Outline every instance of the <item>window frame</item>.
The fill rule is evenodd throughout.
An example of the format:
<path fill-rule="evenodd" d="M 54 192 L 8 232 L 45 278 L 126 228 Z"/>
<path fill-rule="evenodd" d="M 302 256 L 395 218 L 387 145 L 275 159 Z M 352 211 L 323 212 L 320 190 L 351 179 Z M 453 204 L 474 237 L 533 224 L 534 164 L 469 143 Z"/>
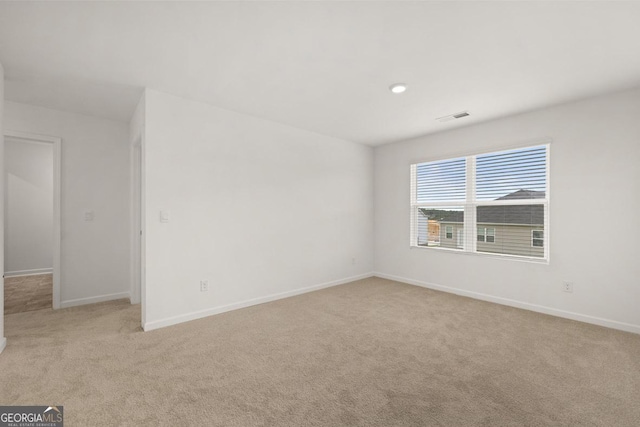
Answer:
<path fill-rule="evenodd" d="M 544 248 L 545 240 L 544 238 L 546 233 L 544 233 L 544 230 L 538 229 L 532 229 L 531 232 L 531 247 L 540 248 Z M 541 232 L 543 233 L 543 237 L 542 238 L 534 237 L 534 233 L 537 232 Z M 540 246 L 534 245 L 534 240 L 542 241 L 542 245 Z"/>
<path fill-rule="evenodd" d="M 550 231 L 550 200 L 551 140 L 539 140 L 520 145 L 516 145 L 462 154 L 453 154 L 409 163 L 410 169 L 410 247 L 488 257 L 549 264 Z M 495 200 L 476 200 L 476 161 L 478 156 L 489 154 L 498 154 L 516 150 L 532 148 L 545 147 L 546 161 L 546 180 L 545 197 L 541 199 L 527 199 Z M 500 205 L 542 205 L 544 209 L 543 230 L 543 247 L 544 253 L 542 257 L 495 253 L 477 252 L 477 231 L 478 227 L 476 219 L 478 206 L 498 206 Z M 452 161 L 461 158 L 466 158 L 466 173 L 465 180 L 466 198 L 463 202 L 457 201 L 422 203 L 417 203 L 417 190 L 416 169 L 419 164 L 444 161 Z M 463 228 L 465 232 L 464 247 L 460 249 L 453 249 L 436 246 L 417 246 L 416 223 L 416 213 L 418 208 L 433 208 L 436 207 L 461 207 L 464 211 L 464 217 Z M 476 229 L 476 233 L 467 231 Z M 480 243 L 486 243 L 486 229 L 485 232 L 485 242 Z M 494 242 L 487 243 L 495 243 L 495 231 L 494 234 Z"/>
<path fill-rule="evenodd" d="M 495 238 L 496 228 L 494 227 L 477 227 L 478 230 L 482 229 L 483 230 L 482 234 L 477 233 L 477 237 L 483 236 L 483 240 L 481 240 L 477 239 L 477 242 L 493 244 L 495 243 Z M 489 230 L 493 230 L 493 234 L 491 235 L 489 234 Z M 493 241 L 489 241 L 488 239 L 489 237 L 493 237 Z"/>
<path fill-rule="evenodd" d="M 449 225 L 445 225 L 445 239 L 453 239 L 453 230 L 454 230 L 453 226 Z M 451 234 L 451 237 L 449 237 L 449 234 Z M 448 230 L 450 229 L 451 231 Z"/>
<path fill-rule="evenodd" d="M 486 227 L 485 230 L 485 243 L 489 243 L 493 244 L 495 243 L 496 233 L 496 228 L 494 227 Z M 493 230 L 493 234 L 491 235 L 490 236 L 488 230 Z M 489 241 L 488 238 L 491 237 L 493 238 L 493 241 Z"/>

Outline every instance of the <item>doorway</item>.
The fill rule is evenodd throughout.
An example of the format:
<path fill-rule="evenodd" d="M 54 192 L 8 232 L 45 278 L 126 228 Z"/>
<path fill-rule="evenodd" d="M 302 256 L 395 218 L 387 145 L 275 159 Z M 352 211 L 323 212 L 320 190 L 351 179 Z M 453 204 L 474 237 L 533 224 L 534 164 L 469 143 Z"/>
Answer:
<path fill-rule="evenodd" d="M 61 243 L 60 230 L 60 182 L 61 138 L 19 132 L 5 131 L 4 136 L 4 257 L 4 315 L 8 314 L 50 308 L 60 308 L 60 247 Z"/>

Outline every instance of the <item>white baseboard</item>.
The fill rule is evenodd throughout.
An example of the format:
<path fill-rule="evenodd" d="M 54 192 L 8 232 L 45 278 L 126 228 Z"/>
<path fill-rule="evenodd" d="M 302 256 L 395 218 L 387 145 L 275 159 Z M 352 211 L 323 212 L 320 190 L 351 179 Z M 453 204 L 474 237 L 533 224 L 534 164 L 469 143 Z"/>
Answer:
<path fill-rule="evenodd" d="M 0 338 L 0 352 L 1 354 L 6 347 L 7 342 L 6 338 L 2 338 L 1 340 Z"/>
<path fill-rule="evenodd" d="M 531 311 L 537 312 L 563 318 L 579 321 L 633 333 L 640 334 L 640 325 L 636 325 L 597 317 L 548 307 L 490 295 L 426 282 L 387 274 L 374 271 L 373 276 L 404 283 L 472 298 Z"/>
<path fill-rule="evenodd" d="M 53 272 L 53 268 L 43 268 L 41 269 L 33 269 L 27 270 L 13 271 L 5 272 L 4 275 L 5 278 L 11 277 L 26 276 L 46 274 L 52 274 Z"/>
<path fill-rule="evenodd" d="M 367 278 L 373 276 L 373 273 L 366 273 L 361 275 L 355 276 L 298 289 L 243 301 L 227 305 L 184 314 L 150 322 L 146 322 L 142 326 L 145 331 L 150 331 L 161 328 L 226 312 L 252 306 L 302 294 Z"/>
<path fill-rule="evenodd" d="M 129 292 L 123 292 L 119 293 L 109 294 L 92 297 L 61 301 L 60 308 L 67 308 L 76 306 L 96 303 L 103 302 L 120 299 L 129 299 Z"/>

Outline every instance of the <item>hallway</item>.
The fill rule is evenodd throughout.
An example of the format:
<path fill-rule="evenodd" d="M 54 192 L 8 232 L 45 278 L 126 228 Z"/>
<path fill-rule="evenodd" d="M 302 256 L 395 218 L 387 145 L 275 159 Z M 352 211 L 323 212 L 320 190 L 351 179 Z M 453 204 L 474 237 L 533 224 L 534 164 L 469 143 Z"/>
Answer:
<path fill-rule="evenodd" d="M 4 315 L 52 308 L 52 302 L 53 274 L 42 274 L 40 275 L 35 275 L 11 277 L 5 278 L 4 307 Z"/>

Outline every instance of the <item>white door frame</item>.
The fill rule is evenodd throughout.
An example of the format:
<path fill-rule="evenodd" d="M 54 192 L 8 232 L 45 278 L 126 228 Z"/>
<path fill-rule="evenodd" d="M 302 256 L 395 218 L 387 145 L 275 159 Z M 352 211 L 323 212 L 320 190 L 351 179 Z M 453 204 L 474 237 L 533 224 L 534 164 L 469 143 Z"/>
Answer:
<path fill-rule="evenodd" d="M 130 301 L 133 305 L 141 303 L 141 288 L 143 280 L 142 245 L 143 238 L 142 233 L 143 228 L 142 211 L 142 149 L 141 138 L 138 138 L 131 146 L 131 228 L 132 232 L 131 253 L 132 258 L 131 263 L 131 278 Z"/>
<path fill-rule="evenodd" d="M 143 330 L 146 322 L 146 276 L 145 265 L 146 253 L 145 204 L 145 137 L 143 132 L 137 138 L 132 141 L 130 146 L 131 172 L 131 269 L 131 284 L 130 299 L 132 304 L 141 304 L 141 325 Z"/>
<path fill-rule="evenodd" d="M 53 205 L 53 296 L 52 301 L 53 309 L 59 309 L 61 298 L 61 169 L 62 139 L 58 137 L 49 136 L 17 131 L 4 130 L 4 138 L 9 137 L 14 139 L 37 142 L 49 143 L 53 144 L 53 186 L 54 190 Z"/>

